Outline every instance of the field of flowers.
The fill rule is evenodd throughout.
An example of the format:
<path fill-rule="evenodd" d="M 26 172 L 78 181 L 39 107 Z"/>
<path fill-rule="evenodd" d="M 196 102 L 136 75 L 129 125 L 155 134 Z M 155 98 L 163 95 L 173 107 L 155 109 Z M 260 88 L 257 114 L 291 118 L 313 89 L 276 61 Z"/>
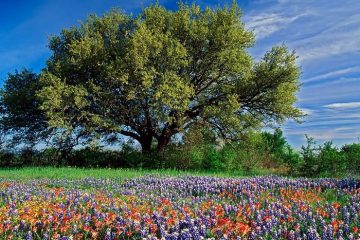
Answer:
<path fill-rule="evenodd" d="M 0 239 L 205 239 L 209 238 L 216 239 L 360 239 L 360 181 L 349 179 L 340 180 L 330 179 L 292 179 L 276 177 L 232 178 L 181 176 L 170 177 L 151 175 L 123 181 L 107 179 L 77 179 L 73 180 L 59 179 L 18 180 L 0 179 Z"/>

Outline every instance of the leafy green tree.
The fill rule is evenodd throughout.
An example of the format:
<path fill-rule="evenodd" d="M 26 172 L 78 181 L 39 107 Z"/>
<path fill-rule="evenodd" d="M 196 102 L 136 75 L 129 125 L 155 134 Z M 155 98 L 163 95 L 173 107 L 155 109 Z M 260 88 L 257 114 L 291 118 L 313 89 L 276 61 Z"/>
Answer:
<path fill-rule="evenodd" d="M 360 174 L 360 143 L 351 143 L 353 144 L 348 144 L 344 145 L 341 149 L 341 151 L 344 155 L 346 160 L 348 171 L 352 173 L 359 174 Z"/>
<path fill-rule="evenodd" d="M 297 175 L 303 162 L 300 155 L 298 151 L 294 150 L 290 144 L 289 144 L 284 136 L 282 130 L 277 127 L 273 133 L 267 132 L 263 132 L 262 135 L 265 141 L 266 147 L 266 151 L 270 153 L 269 157 L 279 165 L 285 164 L 288 169 L 289 167 L 289 173 L 293 175 Z"/>
<path fill-rule="evenodd" d="M 199 6 L 180 4 L 178 11 L 170 11 L 156 4 L 146 8 L 136 17 L 117 11 L 112 11 L 102 17 L 90 16 L 81 26 L 63 30 L 61 34 L 52 38 L 49 45 L 53 54 L 47 63 L 47 67 L 41 75 L 41 81 L 44 86 L 37 94 L 42 103 L 41 108 L 46 114 L 50 125 L 65 129 L 81 128 L 84 134 L 96 137 L 112 134 L 120 134 L 131 137 L 141 143 L 143 153 L 150 153 L 153 141 L 157 140 L 157 152 L 162 152 L 174 135 L 184 131 L 195 122 L 207 123 L 218 136 L 228 139 L 237 139 L 240 134 L 268 123 L 281 123 L 288 118 L 296 119 L 302 116 L 301 111 L 294 106 L 296 99 L 295 94 L 299 88 L 299 69 L 295 64 L 296 56 L 284 46 L 274 47 L 257 63 L 246 50 L 254 44 L 254 34 L 246 30 L 241 19 L 241 12 L 236 3 L 229 7 L 202 10 Z"/>
<path fill-rule="evenodd" d="M 302 146 L 301 149 L 301 153 L 303 160 L 303 164 L 301 168 L 301 171 L 302 175 L 309 176 L 315 176 L 319 174 L 320 172 L 321 163 L 318 160 L 318 147 L 316 147 L 316 142 L 314 138 L 307 135 L 305 135 L 307 143 L 306 146 Z"/>
<path fill-rule="evenodd" d="M 166 160 L 165 166 L 170 166 L 173 168 L 187 169 L 202 170 L 220 170 L 223 168 L 223 164 L 221 161 L 221 156 L 220 150 L 221 148 L 218 143 L 215 135 L 213 131 L 205 126 L 200 124 L 194 124 L 182 134 L 180 139 L 176 142 L 175 141 L 171 144 L 168 147 L 162 156 L 162 158 Z"/>
<path fill-rule="evenodd" d="M 269 156 L 267 157 L 268 165 L 270 165 L 274 167 L 274 165 L 279 165 L 283 163 L 284 161 L 284 157 L 286 153 L 286 148 L 288 144 L 280 128 L 276 128 L 273 133 L 268 132 L 264 132 L 261 134 L 264 140 L 265 147 L 266 151 Z"/>
<path fill-rule="evenodd" d="M 259 132 L 249 132 L 248 134 L 244 135 L 242 141 L 234 142 L 227 142 L 223 149 L 223 155 L 226 160 L 226 166 L 228 170 L 236 171 L 242 169 L 249 173 L 250 172 L 258 167 L 263 163 L 268 160 L 268 156 L 266 150 L 266 144 L 264 139 Z"/>
<path fill-rule="evenodd" d="M 281 157 L 283 162 L 286 164 L 289 169 L 288 173 L 293 176 L 300 175 L 301 175 L 301 172 L 300 171 L 303 164 L 303 160 L 301 157 L 300 153 L 292 148 L 290 145 L 287 145 Z"/>
<path fill-rule="evenodd" d="M 337 176 L 340 174 L 345 172 L 346 168 L 346 163 L 345 156 L 335 147 L 331 141 L 327 141 L 329 142 L 325 142 L 322 146 L 321 145 L 319 151 L 319 155 L 318 157 L 321 164 L 320 171 L 324 173 L 325 174 L 332 176 Z"/>
<path fill-rule="evenodd" d="M 275 133 L 263 132 L 262 134 L 267 146 L 267 150 L 271 153 L 279 157 L 283 154 L 284 150 L 288 144 L 287 143 L 286 139 L 283 135 L 283 133 L 280 128 L 276 128 L 274 132 Z"/>
<path fill-rule="evenodd" d="M 39 81 L 39 76 L 29 70 L 25 69 L 19 72 L 17 71 L 13 74 L 9 74 L 0 93 L 0 115 L 1 113 L 0 124 L 1 132 L 6 136 L 4 140 L 6 142 L 10 142 L 10 145 L 15 145 L 24 144 L 31 148 L 41 140 L 48 136 L 49 130 L 45 115 L 43 111 L 39 109 L 40 104 L 36 96 L 36 92 L 42 88 Z"/>
<path fill-rule="evenodd" d="M 42 89 L 39 75 L 29 70 L 25 69 L 21 71 L 17 71 L 13 74 L 9 74 L 0 93 L 0 121 L 1 143 L 5 148 L 21 147 L 27 160 L 30 158 L 31 153 L 35 153 L 34 148 L 38 143 L 42 146 L 50 146 L 54 147 L 58 150 L 57 154 L 60 161 L 64 160 L 69 157 L 71 151 L 75 146 L 79 144 L 79 139 L 82 135 L 78 129 L 70 130 L 53 127 L 49 125 L 44 111 L 40 109 L 40 104 L 39 100 L 36 96 L 37 92 Z"/>

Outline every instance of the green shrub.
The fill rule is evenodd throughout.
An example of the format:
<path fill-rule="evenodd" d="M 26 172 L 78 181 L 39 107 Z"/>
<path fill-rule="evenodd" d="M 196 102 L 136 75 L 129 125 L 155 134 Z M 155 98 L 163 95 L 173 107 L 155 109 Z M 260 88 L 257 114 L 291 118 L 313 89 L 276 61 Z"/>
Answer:
<path fill-rule="evenodd" d="M 277 128 L 273 133 L 265 132 L 262 133 L 263 141 L 264 147 L 263 145 L 263 150 L 265 150 L 270 156 L 266 157 L 269 163 L 271 162 L 273 166 L 277 167 L 283 164 L 286 153 L 287 149 L 289 145 L 286 140 L 281 129 Z"/>
<path fill-rule="evenodd" d="M 343 153 L 339 151 L 336 147 L 335 148 L 330 140 L 329 142 L 325 142 L 319 149 L 318 160 L 320 163 L 320 171 L 321 175 L 326 176 L 338 176 L 342 174 L 346 171 L 346 166 L 347 166 L 345 157 Z"/>
<path fill-rule="evenodd" d="M 247 135 L 246 135 L 244 140 L 236 143 L 229 143 L 224 147 L 223 156 L 227 156 L 226 157 L 223 162 L 226 163 L 226 169 L 233 171 L 243 170 L 247 172 L 250 172 L 261 165 L 261 163 L 265 161 L 267 157 L 266 150 L 266 145 L 261 135 L 256 133 L 252 133 Z"/>
<path fill-rule="evenodd" d="M 15 154 L 11 152 L 7 151 L 1 151 L 0 154 L 0 167 L 18 167 L 22 165 L 22 163 L 20 161 L 19 157 Z"/>
<path fill-rule="evenodd" d="M 315 139 L 306 135 L 306 139 L 307 143 L 306 146 L 302 146 L 301 149 L 301 155 L 303 159 L 303 163 L 301 167 L 300 168 L 301 175 L 311 177 L 313 177 L 319 174 L 321 169 L 320 168 L 321 166 L 319 161 L 318 160 L 317 154 L 318 148 L 317 149 Z"/>
<path fill-rule="evenodd" d="M 341 151 L 343 154 L 347 164 L 347 171 L 352 174 L 359 175 L 360 175 L 360 143 L 355 143 L 351 144 L 348 144 L 344 145 L 341 149 Z"/>
<path fill-rule="evenodd" d="M 301 175 L 301 168 L 304 163 L 303 159 L 301 157 L 300 153 L 295 150 L 289 145 L 287 145 L 284 150 L 281 156 L 281 158 L 283 162 L 288 169 L 288 173 L 291 175 L 296 176 Z"/>

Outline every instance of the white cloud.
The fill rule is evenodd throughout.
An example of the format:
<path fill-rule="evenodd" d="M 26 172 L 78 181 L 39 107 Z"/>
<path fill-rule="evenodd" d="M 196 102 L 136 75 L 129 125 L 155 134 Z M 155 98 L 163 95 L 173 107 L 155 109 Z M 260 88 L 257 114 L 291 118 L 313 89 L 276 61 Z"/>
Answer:
<path fill-rule="evenodd" d="M 351 67 L 342 69 L 329 72 L 322 74 L 306 79 L 303 80 L 303 82 L 309 82 L 321 80 L 335 77 L 350 73 L 358 72 L 360 71 L 360 67 L 358 66 L 354 66 L 356 67 Z"/>
<path fill-rule="evenodd" d="M 257 35 L 258 43 L 252 52 L 259 56 L 274 45 L 285 43 L 290 49 L 294 49 L 299 57 L 299 62 L 306 77 L 302 79 L 304 85 L 298 95 L 299 100 L 298 104 L 307 115 L 302 124 L 297 124 L 290 121 L 286 123 L 284 133 L 290 136 L 290 140 L 296 145 L 303 141 L 303 137 L 306 132 L 320 141 L 332 140 L 339 145 L 356 141 L 360 134 L 360 99 L 358 98 L 360 89 L 360 68 L 357 63 L 360 56 L 360 46 L 359 42 L 360 36 L 360 1 L 352 0 L 333 1 L 323 0 L 312 1 L 296 0 L 270 0 L 263 3 L 262 8 L 253 7 L 245 19 L 245 26 L 250 27 Z"/>
<path fill-rule="evenodd" d="M 301 17 L 306 15 L 309 13 L 302 13 L 298 15 L 294 16 L 286 16 L 276 13 L 266 13 L 262 14 L 251 16 L 246 19 L 245 18 L 246 26 L 249 30 L 253 30 L 256 35 L 257 39 L 261 39 L 271 35 L 272 34 L 284 28 L 289 24 L 295 21 Z"/>
<path fill-rule="evenodd" d="M 325 58 L 332 56 L 360 51 L 360 46 L 359 42 L 360 36 L 360 28 L 344 33 L 341 33 L 334 31 L 328 34 L 323 34 L 313 38 L 307 39 L 306 40 L 296 44 L 297 45 L 301 45 L 297 49 L 301 62 L 309 61 L 318 59 Z"/>
<path fill-rule="evenodd" d="M 293 42 L 290 44 L 295 47 L 300 57 L 301 62 L 306 62 L 325 58 L 334 57 L 338 55 L 354 53 L 360 51 L 360 46 L 359 42 L 360 36 L 360 15 L 356 12 L 360 10 L 360 4 L 354 4 L 352 8 L 344 3 L 343 5 L 333 6 L 333 8 L 326 9 L 317 7 L 317 20 L 312 23 L 311 21 L 306 21 L 303 26 L 310 28 L 314 25 L 314 29 L 317 29 L 317 33 L 315 33 L 309 37 Z"/>
<path fill-rule="evenodd" d="M 347 133 L 341 133 L 337 131 L 330 131 L 332 132 L 326 131 L 321 131 L 317 132 L 308 132 L 307 134 L 312 137 L 313 137 L 317 140 L 326 141 L 333 141 L 334 139 L 341 140 L 345 140 L 356 141 L 357 137 L 357 135 L 360 135 L 360 132 L 354 133 L 355 132 Z M 304 135 L 304 133 L 300 134 L 293 134 L 289 133 L 288 135 Z"/>
<path fill-rule="evenodd" d="M 335 81 L 324 80 L 320 84 L 310 85 L 304 85 L 301 89 L 298 95 L 299 103 L 303 106 L 307 105 L 313 108 L 317 106 L 322 106 L 326 104 L 333 103 L 344 103 L 352 101 L 359 101 L 360 83 L 360 78 L 354 78 L 352 79 L 348 79 L 348 81 L 344 81 L 344 79 L 339 79 Z"/>
<path fill-rule="evenodd" d="M 307 120 L 306 121 L 306 126 L 310 126 L 311 125 L 316 126 L 320 125 L 341 124 L 360 124 L 360 113 L 352 113 L 351 109 L 347 109 L 351 112 L 347 112 L 343 111 L 339 112 L 338 110 L 332 109 L 325 109 L 327 108 L 316 111 L 314 111 L 313 115 Z"/>
<path fill-rule="evenodd" d="M 312 115 L 314 112 L 312 109 L 306 108 L 299 108 L 302 112 L 308 116 Z"/>
<path fill-rule="evenodd" d="M 324 106 L 324 107 L 334 109 L 343 109 L 356 108 L 360 108 L 360 102 L 349 102 L 345 103 L 336 103 L 325 105 Z"/>
<path fill-rule="evenodd" d="M 282 0 L 278 0 L 270 6 L 267 6 L 260 10 L 252 10 L 245 18 L 245 22 L 247 27 L 254 30 L 260 40 L 271 35 L 274 36 L 273 44 L 284 42 L 291 48 L 297 51 L 301 63 L 308 63 L 320 59 L 324 59 L 344 54 L 356 53 L 360 51 L 360 46 L 359 42 L 360 36 L 360 1 L 349 0 L 337 1 L 320 0 L 314 1 Z M 279 30 L 285 30 L 275 36 L 274 32 L 279 32 Z"/>
<path fill-rule="evenodd" d="M 330 129 L 325 130 L 323 129 L 310 129 L 302 130 L 298 129 L 296 130 L 288 129 L 285 131 L 287 135 L 303 136 L 307 134 L 312 137 L 313 137 L 317 140 L 324 141 L 331 141 L 335 139 L 340 139 L 345 140 L 345 139 L 353 141 L 355 141 L 360 134 L 360 132 L 356 126 L 352 127 L 345 127 L 339 126 L 341 127 L 337 127 Z"/>
<path fill-rule="evenodd" d="M 305 121 L 301 124 L 287 123 L 284 129 L 284 133 L 288 136 L 291 136 L 291 139 L 296 139 L 294 144 L 298 146 L 300 143 L 304 144 L 303 137 L 306 133 L 307 134 L 313 137 L 321 143 L 323 141 L 333 141 L 339 145 L 356 141 L 359 136 L 360 138 L 360 112 L 354 111 L 354 109 L 334 109 L 321 107 L 319 108 L 315 107 L 312 111 L 312 113 L 309 117 L 304 119 Z"/>

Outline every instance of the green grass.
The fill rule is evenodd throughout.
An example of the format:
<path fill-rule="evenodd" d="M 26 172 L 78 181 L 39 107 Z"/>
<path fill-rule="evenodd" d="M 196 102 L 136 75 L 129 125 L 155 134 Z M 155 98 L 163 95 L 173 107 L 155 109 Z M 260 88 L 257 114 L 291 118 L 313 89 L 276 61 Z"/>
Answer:
<path fill-rule="evenodd" d="M 43 178 L 54 179 L 79 179 L 88 177 L 95 178 L 127 179 L 139 177 L 150 174 L 173 176 L 191 175 L 198 176 L 208 176 L 231 177 L 239 177 L 259 175 L 268 175 L 272 173 L 266 170 L 256 170 L 250 173 L 240 172 L 208 172 L 190 171 L 168 170 L 170 169 L 162 170 L 127 169 L 115 169 L 93 168 L 81 168 L 63 167 L 59 168 L 49 167 L 27 167 L 18 169 L 6 168 L 0 169 L 0 178 L 11 179 L 22 179 L 26 180 Z"/>
<path fill-rule="evenodd" d="M 0 168 L 0 178 L 7 179 L 15 179 L 13 180 L 21 179 L 26 180 L 47 178 L 48 179 L 80 179 L 88 177 L 91 178 L 102 178 L 119 179 L 119 180 L 139 177 L 150 174 L 172 176 L 182 176 L 184 175 L 201 176 L 236 177 L 262 176 L 271 175 L 278 175 L 275 170 L 265 169 L 256 169 L 251 172 L 246 172 L 242 171 L 232 172 L 208 171 L 185 171 L 165 169 L 154 170 L 138 169 L 118 169 L 96 168 L 86 168 L 64 167 L 54 168 L 56 167 L 26 167 L 22 168 Z M 338 178 L 350 177 L 360 179 L 360 176 L 343 176 Z"/>
<path fill-rule="evenodd" d="M 0 169 L 0 178 L 13 179 L 38 179 L 42 178 L 57 179 L 61 179 L 65 178 L 70 179 L 79 179 L 88 177 L 99 178 L 132 178 L 141 176 L 145 174 L 145 171 L 139 170 L 113 169 L 92 169 L 72 168 L 68 168 L 64 167 L 60 168 L 46 167 L 25 167 L 27 168 L 11 169 Z"/>

